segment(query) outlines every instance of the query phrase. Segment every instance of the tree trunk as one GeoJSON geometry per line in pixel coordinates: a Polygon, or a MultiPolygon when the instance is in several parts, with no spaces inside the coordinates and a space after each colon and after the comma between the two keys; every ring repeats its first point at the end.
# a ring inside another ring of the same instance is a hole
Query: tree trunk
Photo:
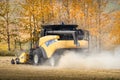
{"type": "Polygon", "coordinates": [[[44,14],[43,10],[44,6],[43,8],[44,4],[44,0],[41,0],[41,12],[42,16],[41,14],[42,19],[41,21],[43,25],[44,23],[44,14]]]}
{"type": "Polygon", "coordinates": [[[8,7],[9,3],[8,0],[6,0],[6,4],[7,2],[6,7],[6,12],[7,10],[6,19],[6,26],[7,38],[8,50],[10,51],[11,50],[10,43],[10,38],[9,25],[9,16],[8,18],[9,14],[8,16],[9,11],[8,13],[8,7]]]}
{"type": "Polygon", "coordinates": [[[17,47],[17,43],[15,38],[14,41],[14,51],[17,47]]]}
{"type": "Polygon", "coordinates": [[[99,52],[101,52],[101,18],[100,20],[101,12],[101,0],[98,0],[98,11],[99,9],[98,14],[98,21],[99,33],[99,52]]]}
{"type": "Polygon", "coordinates": [[[22,49],[21,42],[19,38],[19,47],[21,51],[22,49]]]}
{"type": "Polygon", "coordinates": [[[36,42],[35,38],[36,40],[36,26],[34,14],[33,15],[33,20],[34,28],[33,39],[33,44],[37,43],[36,42]]]}
{"type": "Polygon", "coordinates": [[[69,5],[69,0],[67,0],[67,14],[68,20],[67,18],[68,25],[70,22],[70,16],[69,5]]]}
{"type": "Polygon", "coordinates": [[[31,21],[31,17],[30,15],[29,19],[30,31],[30,48],[32,49],[33,42],[32,35],[32,28],[31,21]]]}

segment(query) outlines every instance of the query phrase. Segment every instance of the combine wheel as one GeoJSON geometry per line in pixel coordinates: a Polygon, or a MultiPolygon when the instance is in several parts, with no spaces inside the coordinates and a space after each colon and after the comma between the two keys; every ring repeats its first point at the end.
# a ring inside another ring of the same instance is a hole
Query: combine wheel
{"type": "Polygon", "coordinates": [[[19,58],[14,59],[16,60],[16,64],[20,64],[19,58]]]}
{"type": "Polygon", "coordinates": [[[11,64],[15,64],[15,60],[13,58],[11,61],[11,64]]]}
{"type": "Polygon", "coordinates": [[[38,49],[34,51],[33,54],[33,64],[38,65],[43,63],[44,61],[44,59],[42,55],[41,51],[39,51],[38,49]]]}

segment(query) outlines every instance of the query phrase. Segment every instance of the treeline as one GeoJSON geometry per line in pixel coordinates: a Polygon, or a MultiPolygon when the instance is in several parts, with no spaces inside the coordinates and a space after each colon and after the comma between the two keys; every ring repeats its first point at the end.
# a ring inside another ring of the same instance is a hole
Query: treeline
{"type": "Polygon", "coordinates": [[[27,42],[31,42],[31,46],[33,46],[39,38],[39,34],[41,27],[40,25],[45,24],[60,24],[63,22],[66,24],[78,24],[79,26],[79,28],[85,29],[90,31],[90,42],[92,45],[90,46],[92,50],[93,48],[100,51],[103,49],[109,49],[114,47],[114,45],[119,45],[120,43],[120,11],[119,7],[120,3],[119,0],[24,0],[20,1],[16,0],[13,1],[9,0],[4,0],[0,1],[0,41],[6,41],[6,42],[8,45],[8,50],[11,50],[11,44],[14,45],[14,49],[18,48],[17,47],[18,44],[20,49],[22,49],[21,43],[22,44],[23,44],[27,42]],[[110,8],[111,4],[115,4],[115,8],[111,9],[110,8]]]}

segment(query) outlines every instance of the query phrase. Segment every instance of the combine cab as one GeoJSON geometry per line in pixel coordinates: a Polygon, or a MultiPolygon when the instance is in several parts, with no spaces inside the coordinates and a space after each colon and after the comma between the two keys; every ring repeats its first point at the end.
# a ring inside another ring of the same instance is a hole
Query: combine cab
{"type": "MultiPolygon", "coordinates": [[[[88,42],[89,38],[89,32],[85,30],[79,29],[77,29],[77,25],[42,25],[42,30],[41,28],[40,36],[38,44],[39,45],[35,48],[30,50],[29,57],[29,61],[33,62],[32,63],[37,65],[40,64],[44,63],[46,60],[50,60],[54,55],[57,55],[58,57],[62,54],[64,50],[73,50],[88,49],[89,45],[88,47],[89,40],[88,42]]],[[[55,56],[58,60],[59,58],[58,58],[55,56]]],[[[57,60],[53,60],[56,61],[57,61],[57,60]]]]}

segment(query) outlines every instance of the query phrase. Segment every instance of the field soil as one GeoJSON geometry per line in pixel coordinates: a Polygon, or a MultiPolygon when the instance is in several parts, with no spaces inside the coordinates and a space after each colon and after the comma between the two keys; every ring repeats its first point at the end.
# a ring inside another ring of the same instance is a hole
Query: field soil
{"type": "Polygon", "coordinates": [[[74,68],[67,68],[61,67],[63,68],[57,67],[43,66],[39,66],[27,64],[18,64],[20,65],[13,64],[15,65],[10,64],[11,59],[15,57],[0,57],[0,80],[120,80],[120,69],[86,69],[82,68],[84,69],[74,68]]]}

